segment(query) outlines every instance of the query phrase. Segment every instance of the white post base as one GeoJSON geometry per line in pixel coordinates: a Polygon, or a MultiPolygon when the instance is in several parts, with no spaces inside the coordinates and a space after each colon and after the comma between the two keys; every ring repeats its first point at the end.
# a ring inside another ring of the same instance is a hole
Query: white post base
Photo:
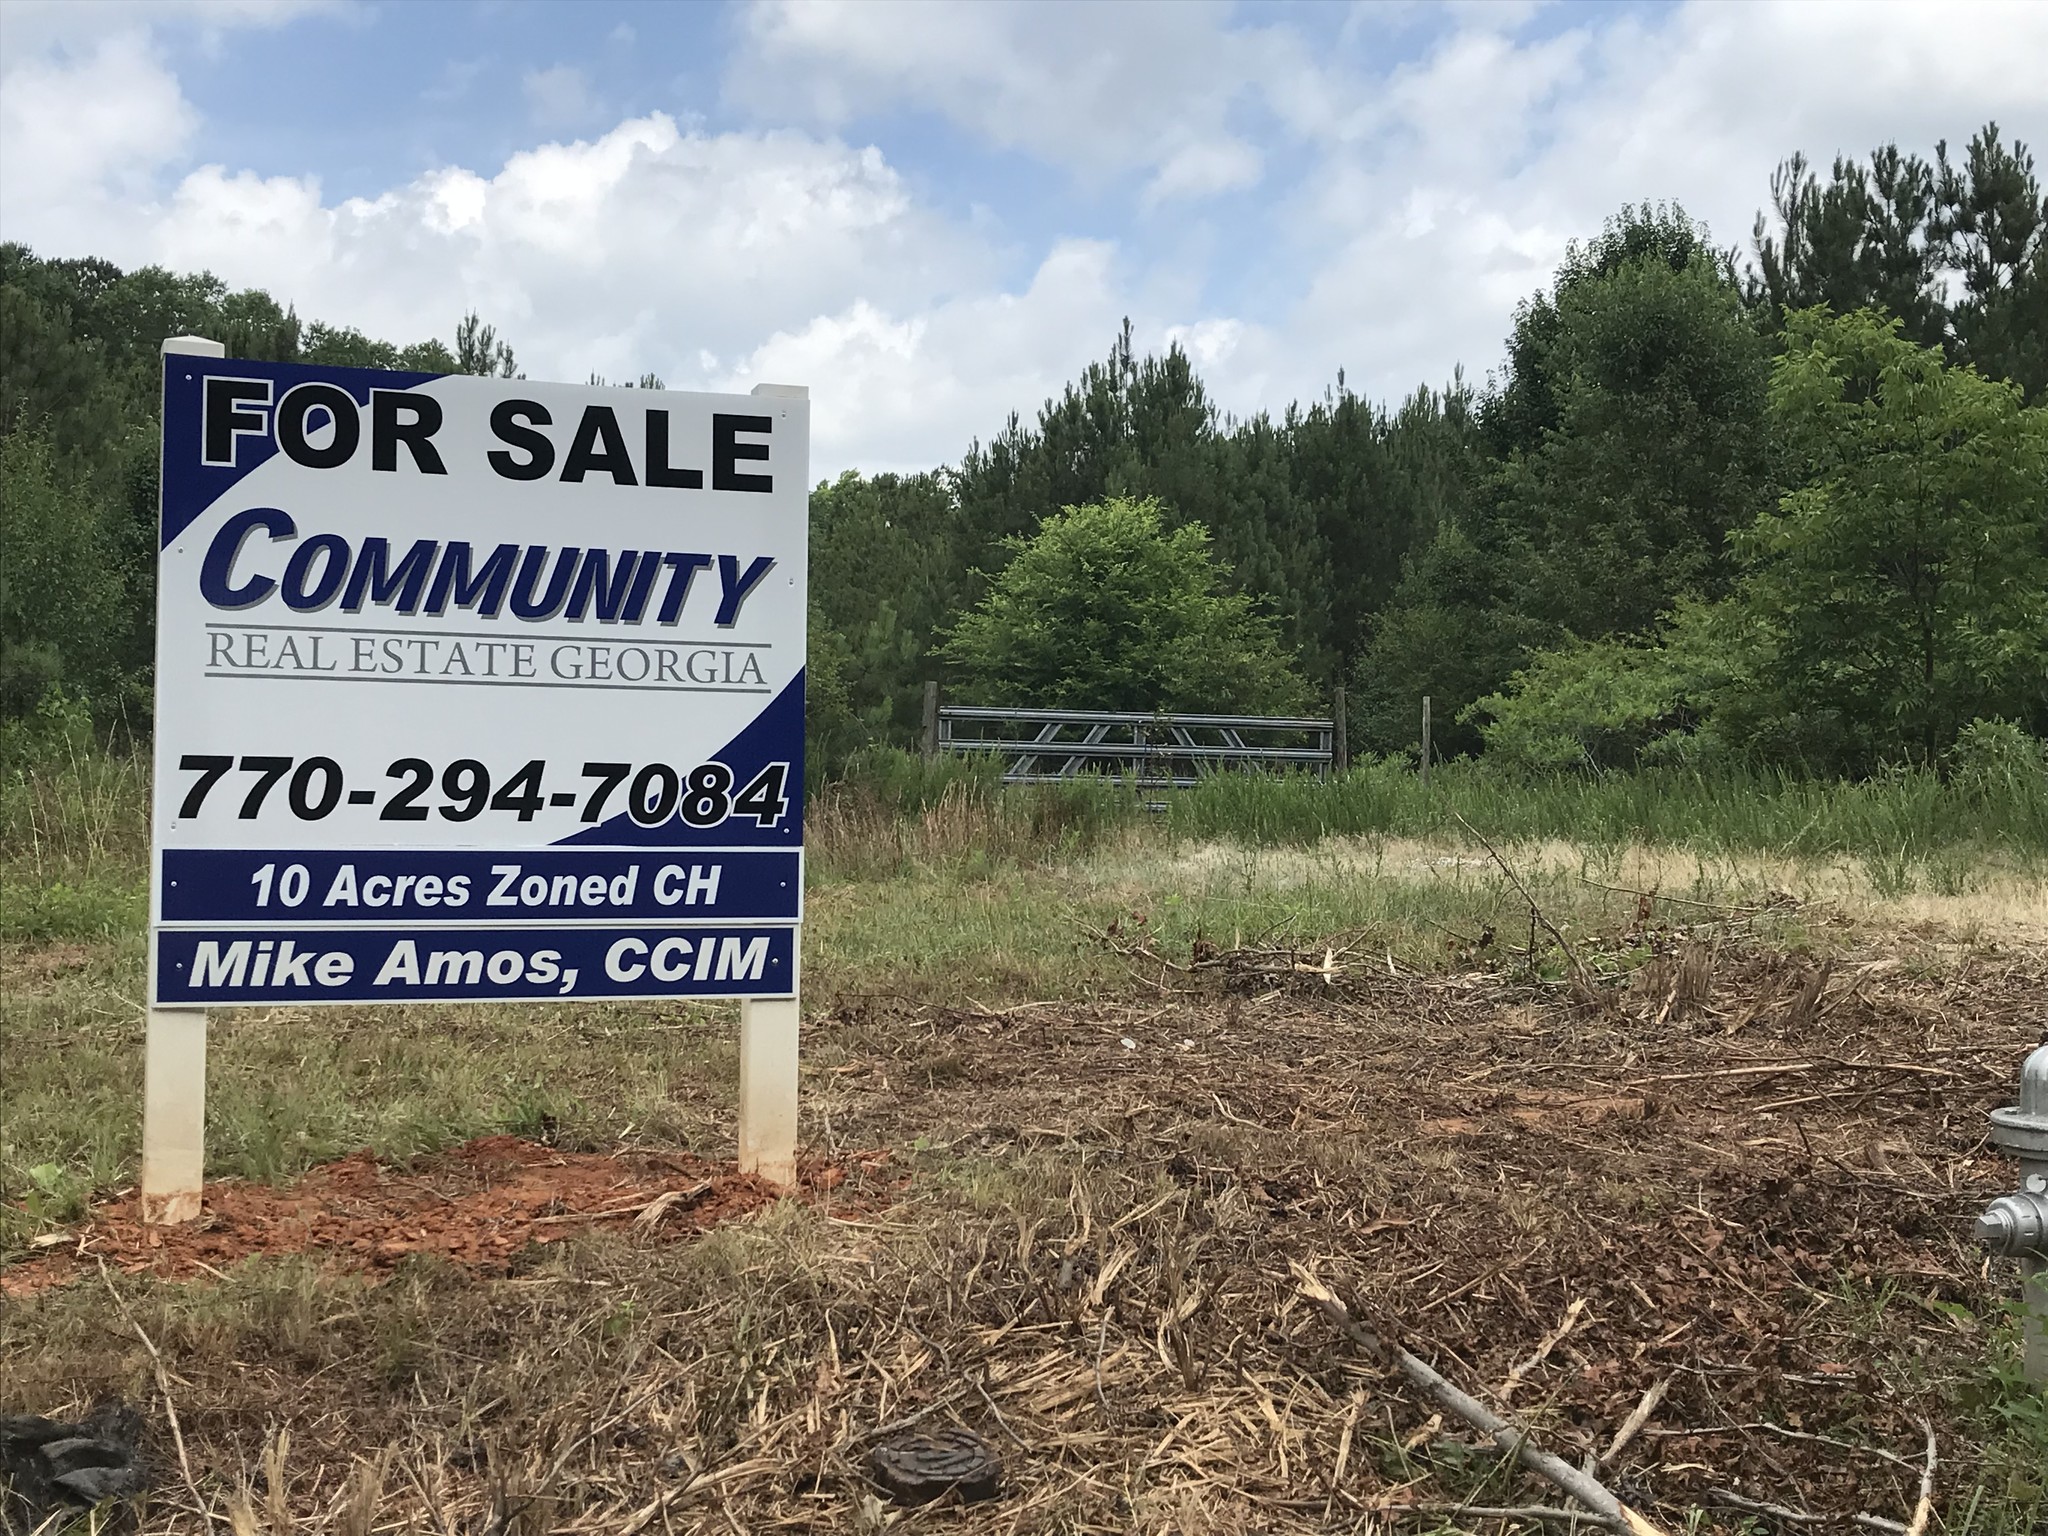
{"type": "Polygon", "coordinates": [[[784,999],[749,999],[741,1002],[740,1089],[738,1156],[740,1172],[754,1174],[785,1189],[795,1185],[798,1090],[799,1003],[795,997],[784,999]]]}
{"type": "Polygon", "coordinates": [[[203,1183],[207,1015],[203,1009],[149,1008],[146,1015],[145,1086],[141,1187],[144,1222],[168,1225],[193,1220],[200,1215],[203,1183]]]}

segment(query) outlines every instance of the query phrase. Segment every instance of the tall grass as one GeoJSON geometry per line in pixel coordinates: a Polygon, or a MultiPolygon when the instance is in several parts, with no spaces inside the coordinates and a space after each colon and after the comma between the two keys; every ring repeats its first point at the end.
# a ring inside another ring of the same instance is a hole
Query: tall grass
{"type": "Polygon", "coordinates": [[[1325,838],[1395,836],[1469,843],[1465,822],[1491,838],[1517,841],[1556,839],[1600,848],[1642,844],[1716,852],[1756,852],[1808,860],[1856,857],[1877,871],[1944,860],[1987,859],[2027,867],[2048,863],[2048,772],[2037,769],[1947,780],[1928,770],[1904,770],[1862,781],[1816,780],[1781,771],[1652,769],[1624,775],[1528,777],[1470,761],[1442,765],[1425,787],[1409,765],[1370,760],[1332,777],[1219,773],[1168,797],[1163,813],[1148,813],[1131,788],[1100,777],[1062,785],[1004,787],[990,758],[944,758],[929,764],[900,751],[868,754],[814,800],[809,831],[814,868],[831,877],[870,878],[940,865],[1052,863],[1120,836],[1163,835],[1169,842],[1232,842],[1252,846],[1309,845],[1325,838]]]}
{"type": "Polygon", "coordinates": [[[142,915],[149,843],[148,802],[149,768],[144,755],[115,749],[95,735],[88,716],[59,707],[0,726],[0,937],[34,939],[108,933],[138,926],[142,915]]]}
{"type": "Polygon", "coordinates": [[[1058,785],[1003,786],[994,760],[947,756],[928,763],[913,754],[887,750],[861,755],[844,776],[814,796],[806,812],[806,850],[812,879],[846,881],[875,880],[938,870],[973,878],[1007,868],[1052,864],[1092,851],[1142,820],[1144,813],[1133,797],[1111,780],[1091,778],[1058,785]]]}
{"type": "Polygon", "coordinates": [[[1460,816],[1493,838],[1557,838],[1599,845],[1637,843],[1774,853],[1805,858],[1924,859],[1942,850],[1967,846],[2030,863],[2048,859],[2048,772],[1958,787],[1925,770],[1903,771],[1862,781],[1814,780],[1779,771],[1650,769],[1628,774],[1526,778],[1470,762],[1438,767],[1428,787],[1405,765],[1374,761],[1327,780],[1218,774],[1174,798],[1165,814],[1177,837],[1300,844],[1331,836],[1390,835],[1461,838],[1460,816]]]}
{"type": "MultiPolygon", "coordinates": [[[[1371,760],[1329,779],[1221,773],[1169,797],[1163,812],[1149,812],[1132,789],[1105,777],[1045,786],[1003,786],[994,759],[959,756],[927,763],[910,753],[877,750],[856,760],[844,777],[812,795],[805,839],[814,883],[880,881],[930,874],[980,880],[1007,870],[1052,867],[1120,843],[1306,846],[1332,837],[1401,837],[1457,843],[1470,840],[1461,819],[1497,841],[1556,839],[1595,849],[1647,845],[1716,853],[1761,853],[1805,860],[1859,859],[1879,886],[1908,890],[1925,874],[1939,887],[1989,864],[2029,872],[2048,868],[2048,772],[2034,766],[1953,777],[1912,769],[1857,782],[1814,780],[1774,771],[1654,769],[1630,774],[1528,778],[1469,761],[1442,765],[1426,788],[1403,763],[1371,760]]],[[[149,765],[142,755],[112,750],[76,720],[57,718],[0,726],[0,937],[20,941],[135,931],[141,922],[147,873],[149,765]]]]}

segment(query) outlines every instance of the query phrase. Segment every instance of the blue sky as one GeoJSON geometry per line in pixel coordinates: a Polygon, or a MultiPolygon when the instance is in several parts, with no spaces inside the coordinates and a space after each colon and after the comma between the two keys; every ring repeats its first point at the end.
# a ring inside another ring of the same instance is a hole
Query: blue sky
{"type": "Polygon", "coordinates": [[[1740,245],[1779,158],[1964,140],[1987,118],[2036,143],[2048,124],[2048,7],[1785,4],[1252,5],[771,0],[695,5],[483,0],[101,0],[89,5],[12,0],[0,8],[0,234],[48,252],[200,268],[272,290],[302,313],[403,340],[448,332],[470,306],[499,324],[535,377],[661,375],[676,387],[743,387],[765,377],[812,386],[818,470],[912,468],[950,460],[1101,354],[1125,314],[1145,345],[1186,344],[1223,406],[1242,415],[1322,391],[1337,372],[1380,399],[1495,366],[1515,302],[1543,283],[1566,246],[1628,200],[1674,198],[1740,245]]]}
{"type": "Polygon", "coordinates": [[[241,29],[208,37],[197,29],[171,32],[165,54],[203,120],[191,150],[196,158],[243,165],[263,176],[318,172],[330,196],[371,196],[441,165],[497,165],[544,133],[601,131],[621,118],[661,110],[683,118],[709,119],[718,109],[722,60],[730,48],[733,13],[720,7],[590,3],[559,5],[463,0],[427,4],[386,2],[313,11],[289,26],[241,29]],[[557,71],[553,87],[528,77],[557,71]]]}

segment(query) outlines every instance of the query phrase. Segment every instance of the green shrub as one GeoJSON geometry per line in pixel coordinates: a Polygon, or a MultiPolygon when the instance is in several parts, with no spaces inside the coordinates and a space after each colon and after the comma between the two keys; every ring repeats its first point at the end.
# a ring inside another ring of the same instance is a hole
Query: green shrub
{"type": "Polygon", "coordinates": [[[125,700],[119,666],[122,639],[130,621],[128,596],[102,502],[74,477],[64,473],[43,433],[23,430],[0,438],[0,719],[31,714],[54,689],[112,712],[125,700]]]}

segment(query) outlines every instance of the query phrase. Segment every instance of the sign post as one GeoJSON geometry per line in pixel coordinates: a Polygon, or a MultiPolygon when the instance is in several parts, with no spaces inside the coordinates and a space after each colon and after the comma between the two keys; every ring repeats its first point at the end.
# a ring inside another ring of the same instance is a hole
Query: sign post
{"type": "MultiPolygon", "coordinates": [[[[145,1027],[144,1130],[140,1181],[145,1222],[171,1225],[195,1219],[200,1213],[203,1181],[207,1016],[203,1009],[159,1007],[155,1001],[154,946],[152,942],[145,1027]]],[[[204,338],[185,336],[167,339],[162,346],[162,356],[225,357],[224,345],[204,338]]],[[[154,887],[158,862],[152,857],[152,913],[156,910],[154,887]]]]}
{"type": "Polygon", "coordinates": [[[800,1007],[795,997],[784,999],[751,999],[741,1002],[740,1101],[738,1133],[738,1161],[741,1172],[754,1173],[785,1188],[795,1182],[800,1007]]]}
{"type": "Polygon", "coordinates": [[[804,389],[761,385],[749,397],[689,394],[228,360],[215,343],[166,342],[144,1200],[149,1220],[196,1216],[203,1146],[205,1009],[230,1006],[721,998],[742,999],[741,1165],[783,1184],[794,1178],[800,929],[809,405],[804,389]]]}

